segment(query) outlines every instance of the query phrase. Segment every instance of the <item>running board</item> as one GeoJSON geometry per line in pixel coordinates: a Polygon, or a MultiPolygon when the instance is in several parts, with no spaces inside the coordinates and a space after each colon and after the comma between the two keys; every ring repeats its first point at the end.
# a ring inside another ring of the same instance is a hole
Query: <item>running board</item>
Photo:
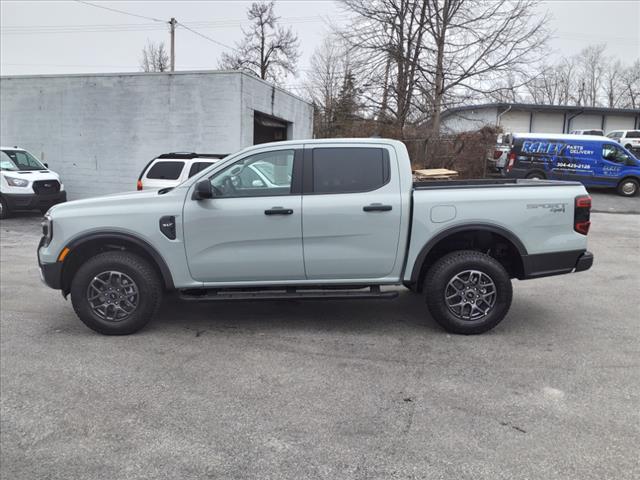
{"type": "Polygon", "coordinates": [[[346,300],[369,299],[392,299],[398,296],[398,291],[381,291],[379,286],[371,286],[367,290],[319,289],[298,289],[291,287],[279,289],[244,290],[230,290],[220,289],[216,290],[194,289],[180,291],[179,298],[186,301],[206,301],[253,300],[346,300]]]}

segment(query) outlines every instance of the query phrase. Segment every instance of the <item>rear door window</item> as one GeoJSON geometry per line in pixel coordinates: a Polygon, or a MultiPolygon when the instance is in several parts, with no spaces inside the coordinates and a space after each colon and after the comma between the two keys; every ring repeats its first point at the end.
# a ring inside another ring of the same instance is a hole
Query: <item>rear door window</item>
{"type": "Polygon", "coordinates": [[[640,131],[630,131],[626,133],[626,138],[640,138],[640,131]]]}
{"type": "Polygon", "coordinates": [[[212,162],[193,162],[191,166],[189,172],[189,178],[212,165],[214,163],[212,162]]]}
{"type": "Polygon", "coordinates": [[[156,163],[151,167],[146,176],[149,179],[156,179],[175,180],[179,179],[184,166],[184,161],[161,161],[156,163]]]}
{"type": "Polygon", "coordinates": [[[313,192],[324,194],[368,192],[378,189],[389,181],[389,159],[382,148],[357,148],[314,148],[312,157],[313,165],[313,192]]]}

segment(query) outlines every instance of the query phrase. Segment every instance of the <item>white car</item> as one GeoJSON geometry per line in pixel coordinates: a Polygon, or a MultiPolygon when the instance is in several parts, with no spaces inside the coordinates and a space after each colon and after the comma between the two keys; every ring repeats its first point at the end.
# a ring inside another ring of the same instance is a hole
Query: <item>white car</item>
{"type": "Polygon", "coordinates": [[[24,210],[40,210],[43,214],[53,205],[66,201],[66,192],[58,174],[48,169],[47,163],[44,164],[26,150],[16,147],[0,147],[0,218],[7,218],[13,211],[24,210]]]}
{"type": "Polygon", "coordinates": [[[584,130],[572,130],[569,134],[576,135],[587,135],[604,136],[604,131],[600,129],[588,129],[584,130]]]}
{"type": "MultiPolygon", "coordinates": [[[[143,170],[139,177],[137,184],[137,190],[160,189],[177,186],[194,175],[209,167],[227,155],[186,153],[171,153],[161,155],[150,162],[143,170]]],[[[272,164],[258,160],[243,168],[237,168],[238,171],[229,177],[233,187],[258,189],[263,188],[276,188],[290,181],[290,178],[279,178],[279,171],[275,171],[272,164]]],[[[294,158],[282,158],[283,165],[293,162],[294,158]]]]}
{"type": "Polygon", "coordinates": [[[640,130],[616,130],[608,133],[607,137],[612,139],[616,141],[622,145],[628,150],[635,149],[640,149],[640,130]]]}
{"type": "Polygon", "coordinates": [[[227,155],[215,154],[181,153],[166,153],[155,158],[145,166],[140,175],[137,182],[137,190],[149,189],[154,190],[170,187],[175,187],[189,178],[212,165],[217,161],[225,157],[227,155]]]}

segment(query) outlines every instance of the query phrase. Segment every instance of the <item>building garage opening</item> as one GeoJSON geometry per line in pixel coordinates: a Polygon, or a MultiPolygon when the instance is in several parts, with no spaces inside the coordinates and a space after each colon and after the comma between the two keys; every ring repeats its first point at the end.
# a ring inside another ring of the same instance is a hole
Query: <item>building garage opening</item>
{"type": "Polygon", "coordinates": [[[290,123],[284,120],[255,111],[254,112],[254,134],[253,143],[258,144],[270,142],[288,140],[287,134],[290,123]]]}

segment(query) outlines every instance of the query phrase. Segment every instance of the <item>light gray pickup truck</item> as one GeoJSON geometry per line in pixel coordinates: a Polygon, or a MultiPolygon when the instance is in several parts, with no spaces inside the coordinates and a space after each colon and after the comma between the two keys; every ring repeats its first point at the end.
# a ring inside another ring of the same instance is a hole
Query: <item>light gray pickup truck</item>
{"type": "Polygon", "coordinates": [[[508,312],[512,299],[511,278],[523,280],[590,269],[594,256],[586,250],[591,201],[581,183],[526,180],[486,180],[413,183],[409,156],[402,142],[379,139],[346,139],[342,140],[305,140],[266,144],[248,148],[217,163],[174,188],[127,193],[70,202],[52,207],[45,217],[38,258],[44,283],[70,297],[76,313],[88,327],[105,334],[128,334],[139,330],[154,316],[166,291],[177,290],[182,299],[192,301],[286,299],[380,299],[398,296],[398,285],[426,295],[426,304],[433,318],[449,332],[472,334],[484,332],[498,324],[508,312]]]}

